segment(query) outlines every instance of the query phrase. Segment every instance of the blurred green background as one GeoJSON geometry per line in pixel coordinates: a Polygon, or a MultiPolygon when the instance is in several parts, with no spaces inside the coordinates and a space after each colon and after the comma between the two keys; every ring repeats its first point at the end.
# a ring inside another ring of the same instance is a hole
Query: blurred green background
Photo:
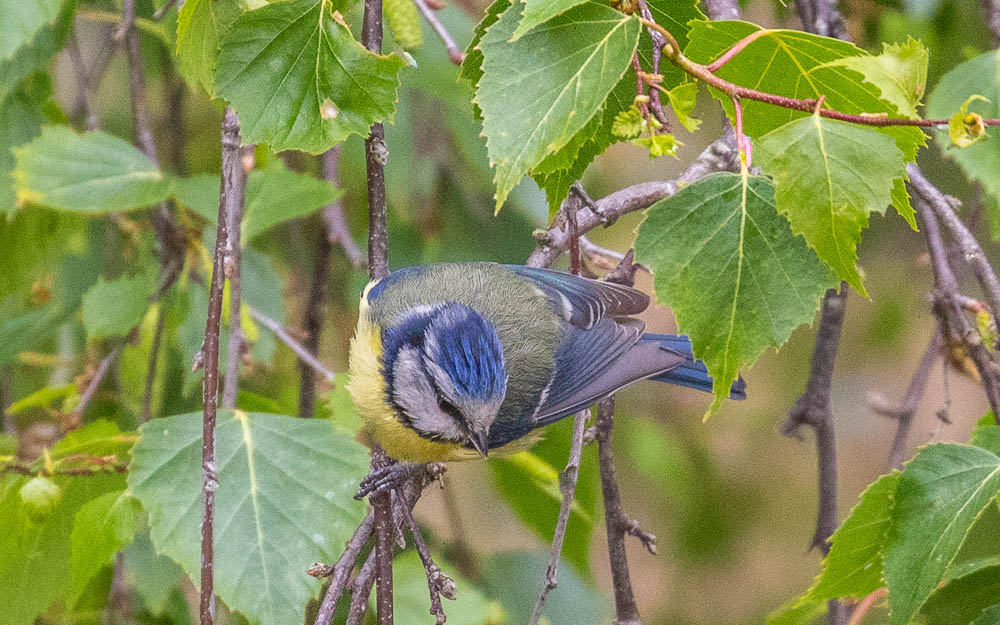
{"type": "MultiPolygon", "coordinates": [[[[639,383],[620,393],[614,436],[626,512],[659,537],[659,554],[653,557],[629,540],[629,558],[640,610],[648,623],[661,625],[753,623],[810,584],[821,555],[808,549],[816,513],[816,460],[810,432],[801,440],[781,436],[780,426],[807,379],[814,331],[803,326],[780,352],[769,352],[745,375],[750,399],[728,405],[707,423],[700,421],[709,397],[691,390],[639,383]]],[[[493,217],[491,171],[470,103],[471,91],[428,28],[423,49],[414,55],[417,67],[405,71],[395,123],[387,127],[390,267],[454,260],[524,261],[535,245],[531,233],[548,221],[544,196],[530,180],[522,183],[499,216],[493,217]]],[[[934,329],[926,296],[932,281],[921,237],[894,216],[875,217],[860,249],[871,300],[850,295],[833,390],[839,469],[840,511],[845,516],[863,487],[886,469],[895,423],[874,413],[868,402],[873,392],[898,401],[934,329]]],[[[431,487],[417,506],[417,517],[429,530],[435,546],[502,605],[514,622],[524,622],[543,577],[546,541],[523,520],[552,525],[552,500],[521,487],[523,478],[507,462],[453,464],[446,475],[447,492],[431,487]]],[[[87,288],[99,271],[109,277],[133,270],[138,247],[127,228],[28,207],[0,224],[0,321],[87,288]]],[[[851,1],[844,8],[854,40],[870,50],[914,35],[932,52],[928,92],[945,71],[991,46],[973,0],[851,1]]],[[[166,169],[193,174],[218,171],[220,109],[203,94],[187,90],[171,67],[168,19],[166,41],[144,31],[143,42],[155,132],[166,169]],[[181,92],[183,108],[165,104],[181,92]]],[[[317,213],[281,224],[256,240],[247,256],[246,299],[294,328],[301,328],[323,222],[317,213]]],[[[586,449],[579,496],[593,523],[575,515],[567,545],[568,571],[552,595],[549,614],[553,623],[602,623],[610,612],[610,583],[594,449],[586,449]]],[[[582,183],[594,198],[640,181],[673,178],[720,132],[721,112],[713,100],[702,96],[696,114],[705,121],[697,136],[679,130],[679,158],[650,161],[643,149],[626,144],[613,147],[590,167],[582,183]]],[[[938,362],[914,422],[908,449],[928,441],[963,440],[987,407],[976,382],[938,362]],[[945,409],[950,425],[935,415],[945,409]]],[[[45,386],[70,382],[105,353],[70,319],[30,348],[54,359],[5,367],[5,402],[17,400],[45,386]]],[[[299,374],[293,354],[261,329],[240,403],[296,414],[299,374]]],[[[352,267],[339,248],[334,246],[320,358],[342,372],[366,273],[352,267]]],[[[169,312],[161,414],[176,414],[200,408],[200,378],[190,374],[190,355],[199,345],[197,322],[169,312]]],[[[85,419],[113,415],[125,429],[136,427],[135,398],[144,378],[143,345],[127,348],[119,371],[87,411],[85,419]],[[134,400],[122,402],[117,389],[134,400]]],[[[122,137],[132,136],[125,57],[116,53],[93,101],[103,129],[122,137]]],[[[339,184],[354,237],[363,246],[366,224],[363,143],[355,136],[343,146],[339,184]]],[[[988,239],[996,207],[986,204],[953,164],[932,145],[921,157],[925,173],[979,215],[978,230],[988,239]]],[[[94,59],[108,29],[99,12],[120,10],[110,2],[78,14],[76,28],[83,58],[94,59]]],[[[793,10],[777,1],[755,0],[744,7],[746,18],[766,26],[797,28],[793,10]]],[[[67,52],[57,59],[52,88],[61,111],[72,119],[77,80],[67,52]]],[[[467,41],[483,6],[469,1],[438,12],[461,46],[467,41]]],[[[642,215],[634,214],[590,236],[598,244],[624,252],[642,215]]],[[[566,460],[569,421],[552,427],[538,452],[558,467],[566,460]]],[[[670,309],[655,305],[642,316],[652,331],[674,330],[670,309]]],[[[281,155],[289,169],[316,174],[319,160],[306,154],[281,155]]],[[[50,416],[41,410],[18,414],[17,425],[24,430],[50,416]]],[[[637,286],[651,292],[650,276],[639,273],[637,286]]],[[[190,212],[189,226],[196,232],[205,225],[190,212]]],[[[280,157],[259,152],[258,167],[280,157]]],[[[162,303],[166,311],[183,309],[169,298],[162,303]]],[[[140,2],[140,13],[151,14],[150,2],[140,2]]]]}

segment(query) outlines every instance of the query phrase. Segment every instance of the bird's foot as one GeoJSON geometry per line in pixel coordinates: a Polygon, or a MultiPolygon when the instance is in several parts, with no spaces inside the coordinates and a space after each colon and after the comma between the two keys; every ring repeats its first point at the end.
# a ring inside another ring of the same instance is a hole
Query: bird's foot
{"type": "Polygon", "coordinates": [[[360,483],[355,499],[359,500],[379,494],[388,490],[397,490],[410,480],[420,480],[422,486],[439,477],[444,473],[445,467],[443,463],[432,463],[422,464],[406,462],[393,462],[393,463],[371,471],[360,483]]]}

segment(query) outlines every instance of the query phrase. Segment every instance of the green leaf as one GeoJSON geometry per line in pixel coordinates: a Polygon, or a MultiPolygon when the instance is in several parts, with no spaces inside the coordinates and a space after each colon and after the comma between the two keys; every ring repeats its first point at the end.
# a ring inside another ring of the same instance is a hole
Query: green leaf
{"type": "Polygon", "coordinates": [[[515,31],[510,38],[510,42],[515,42],[523,35],[536,27],[582,3],[585,0],[524,0],[524,6],[521,19],[515,31]]]}
{"type": "Polygon", "coordinates": [[[53,208],[95,214],[140,208],[163,201],[169,193],[169,182],[148,157],[125,141],[104,132],[77,133],[65,126],[50,126],[43,129],[40,137],[13,150],[17,166],[13,172],[18,204],[29,202],[53,208]]]}
{"type": "Polygon", "coordinates": [[[991,502],[1000,488],[1000,458],[987,450],[960,444],[933,444],[923,449],[906,467],[900,477],[890,515],[891,522],[883,550],[884,575],[889,591],[890,625],[907,625],[941,581],[975,520],[991,502]]]}
{"type": "Polygon", "coordinates": [[[191,83],[200,85],[211,97],[215,95],[215,72],[220,40],[230,25],[240,15],[240,7],[232,0],[188,0],[181,8],[178,14],[176,48],[181,72],[191,83]]]}
{"type": "Polygon", "coordinates": [[[990,607],[983,611],[970,625],[997,625],[1000,621],[1000,604],[998,604],[990,607]]]}
{"type": "Polygon", "coordinates": [[[892,104],[902,116],[913,118],[918,118],[917,108],[920,104],[926,86],[929,55],[927,50],[920,41],[909,37],[905,44],[895,44],[883,43],[883,53],[877,56],[863,55],[834,60],[831,65],[846,67],[863,75],[865,81],[878,87],[882,99],[892,104]]]}
{"type": "Polygon", "coordinates": [[[698,85],[696,82],[685,82],[675,87],[668,92],[669,101],[673,111],[682,125],[691,133],[696,132],[700,126],[701,120],[689,116],[695,107],[697,101],[698,85]]]}
{"type": "MultiPolygon", "coordinates": [[[[364,513],[364,504],[353,499],[357,484],[367,470],[368,456],[364,448],[349,436],[335,431],[327,420],[303,420],[277,415],[222,411],[216,429],[216,459],[219,475],[215,512],[216,593],[231,608],[244,613],[253,623],[275,625],[301,621],[306,602],[318,592],[321,582],[301,573],[314,561],[334,562],[364,513]]],[[[192,579],[198,579],[200,567],[200,527],[202,516],[201,434],[202,414],[196,413],[152,420],[141,428],[142,439],[134,448],[128,486],[147,511],[155,548],[178,562],[192,579]]]]}
{"type": "Polygon", "coordinates": [[[483,133],[486,137],[489,156],[495,167],[496,207],[501,207],[509,194],[525,174],[549,155],[561,149],[591,120],[628,68],[637,45],[640,27],[638,20],[595,1],[589,0],[529,32],[514,43],[509,42],[521,14],[521,5],[513,5],[487,30],[479,45],[483,53],[482,76],[479,81],[475,101],[483,113],[483,133]]]}
{"type": "Polygon", "coordinates": [[[184,578],[182,569],[165,555],[157,554],[149,537],[148,532],[144,531],[135,536],[135,538],[123,551],[126,580],[142,600],[147,610],[155,616],[159,616],[166,610],[172,592],[184,578]]]}
{"type": "MultiPolygon", "coordinates": [[[[393,562],[394,614],[399,623],[429,623],[429,593],[424,568],[417,553],[411,550],[396,557],[393,562]]],[[[457,589],[457,598],[453,601],[444,599],[443,608],[447,616],[447,623],[454,625],[485,625],[498,622],[498,606],[489,601],[470,583],[456,574],[455,567],[448,566],[445,561],[442,571],[456,582],[457,589]]]]}
{"type": "Polygon", "coordinates": [[[695,356],[705,362],[714,380],[714,401],[707,414],[719,408],[741,368],[751,365],[768,347],[781,347],[796,327],[813,319],[822,294],[837,283],[801,238],[794,235],[774,204],[774,186],[766,179],[719,172],[706,177],[652,206],[639,228],[635,246],[637,260],[652,269],[657,300],[672,307],[681,332],[691,337],[695,356]]]}
{"type": "Polygon", "coordinates": [[[4,97],[0,93],[0,215],[12,216],[16,210],[15,194],[12,180],[10,176],[15,167],[15,160],[11,149],[27,143],[40,134],[43,119],[36,103],[23,91],[16,91],[4,97]]]}
{"type": "Polygon", "coordinates": [[[873,211],[882,214],[890,202],[893,182],[905,174],[904,156],[890,137],[878,132],[842,122],[811,115],[791,122],[762,136],[756,146],[757,163],[775,180],[777,210],[787,217],[794,233],[802,235],[821,260],[863,295],[867,294],[858,268],[856,247],[873,211]]]}
{"type": "Polygon", "coordinates": [[[49,455],[54,460],[64,459],[71,456],[83,454],[97,456],[115,456],[123,460],[127,460],[127,453],[138,438],[137,433],[133,432],[122,432],[115,423],[107,420],[99,419],[69,432],[50,449],[49,455]]]}
{"type": "Polygon", "coordinates": [[[632,139],[638,137],[644,129],[644,120],[640,112],[637,107],[633,105],[629,110],[618,113],[615,117],[611,132],[617,137],[628,139],[632,139]]]}
{"type": "Polygon", "coordinates": [[[55,21],[58,15],[62,4],[62,0],[0,0],[0,62],[13,56],[18,49],[32,41],[36,34],[42,27],[55,21]]]}
{"type": "Polygon", "coordinates": [[[70,600],[73,604],[81,597],[88,584],[102,567],[112,564],[112,556],[132,541],[140,520],[141,509],[138,502],[123,490],[106,493],[84,504],[75,515],[70,541],[71,578],[70,583],[70,600]]]}
{"type": "Polygon", "coordinates": [[[768,615],[764,625],[809,625],[817,622],[819,618],[827,614],[827,601],[810,600],[805,602],[792,600],[768,615]]]}
{"type": "MultiPolygon", "coordinates": [[[[543,581],[549,555],[547,550],[532,551],[508,551],[488,556],[482,568],[484,588],[489,596],[497,598],[502,604],[506,618],[497,621],[507,623],[528,623],[537,597],[538,589],[543,581]]],[[[598,592],[569,566],[559,569],[559,589],[551,593],[546,601],[542,615],[555,625],[604,625],[613,619],[614,611],[610,600],[604,593],[598,592]]]]}
{"type": "MultiPolygon", "coordinates": [[[[863,75],[832,63],[842,58],[865,56],[865,52],[851,43],[792,30],[769,30],[766,34],[756,39],[717,72],[719,76],[734,83],[782,96],[798,98],[825,98],[825,107],[850,114],[883,113],[894,116],[900,115],[894,106],[882,98],[879,87],[864,81],[863,75]]],[[[730,21],[709,22],[701,21],[692,23],[685,53],[693,60],[704,63],[711,62],[734,44],[761,28],[748,22],[730,21]]],[[[749,136],[756,138],[790,121],[809,114],[761,102],[743,100],[744,130],[749,136]]],[[[894,138],[908,160],[913,160],[919,147],[925,144],[926,137],[918,127],[890,127],[878,130],[894,138]]],[[[712,89],[732,119],[733,113],[731,98],[712,89]]]]}
{"type": "Polygon", "coordinates": [[[61,401],[76,391],[76,386],[73,382],[65,385],[51,386],[44,387],[14,402],[7,408],[6,413],[10,415],[16,415],[32,408],[39,408],[48,409],[55,401],[61,401]]]}
{"type": "MultiPolygon", "coordinates": [[[[466,57],[461,66],[459,77],[468,81],[476,88],[482,76],[482,69],[483,55],[480,45],[482,39],[487,29],[498,21],[503,13],[511,6],[510,0],[494,0],[486,9],[484,16],[474,29],[473,38],[466,49],[466,57]]],[[[473,101],[476,117],[481,119],[481,112],[473,101]]]]}
{"type": "Polygon", "coordinates": [[[1000,566],[982,568],[965,576],[953,579],[934,593],[923,608],[927,625],[951,625],[955,623],[970,623],[986,609],[997,604],[1000,596],[1000,566]]]}
{"type": "Polygon", "coordinates": [[[666,155],[672,156],[676,157],[676,152],[680,144],[672,134],[666,133],[647,137],[642,137],[632,140],[633,144],[648,148],[650,160],[666,155]]]}
{"type": "MultiPolygon", "coordinates": [[[[44,26],[30,42],[20,47],[11,58],[0,60],[0,100],[17,88],[20,82],[31,73],[44,70],[49,64],[55,54],[60,50],[73,23],[75,0],[66,0],[59,16],[54,24],[44,26]]],[[[21,4],[21,0],[6,0],[6,1],[21,4]]]]}
{"type": "Polygon", "coordinates": [[[0,517],[3,521],[3,530],[0,534],[0,579],[5,580],[0,586],[0,621],[6,625],[31,625],[37,616],[57,601],[66,597],[69,591],[71,575],[70,564],[71,555],[70,540],[75,514],[86,502],[109,491],[120,490],[125,486],[122,475],[102,474],[79,479],[58,476],[54,478],[63,490],[63,495],[55,511],[41,523],[31,521],[19,495],[20,488],[29,478],[21,476],[0,478],[0,517]]]}
{"type": "Polygon", "coordinates": [[[244,142],[269,143],[277,151],[293,149],[319,154],[352,134],[367,136],[372,123],[392,120],[397,96],[398,72],[406,63],[397,56],[381,56],[368,51],[356,41],[343,21],[335,18],[328,0],[293,0],[272,4],[245,13],[236,20],[222,40],[216,73],[217,94],[230,101],[239,115],[244,142]]]}
{"type": "Polygon", "coordinates": [[[155,288],[144,275],[133,278],[121,278],[108,282],[101,279],[87,291],[83,298],[83,321],[90,339],[125,335],[141,321],[149,305],[149,297],[155,288]]]}
{"type": "MultiPolygon", "coordinates": [[[[972,95],[979,94],[987,98],[990,102],[978,101],[969,102],[967,109],[986,118],[1000,117],[1000,51],[991,51],[960,64],[945,75],[929,96],[926,113],[929,118],[950,119],[972,95]]],[[[1000,178],[995,173],[1000,170],[1000,139],[995,129],[991,129],[981,141],[961,149],[954,147],[946,131],[940,130],[935,133],[935,138],[945,155],[955,160],[969,177],[981,183],[984,189],[995,201],[1000,199],[1000,178]]]]}
{"type": "MultiPolygon", "coordinates": [[[[244,246],[256,237],[279,223],[311,214],[340,197],[342,191],[329,182],[316,177],[288,170],[281,165],[249,172],[245,194],[245,213],[241,229],[241,238],[244,246]]],[[[217,220],[219,196],[219,176],[203,175],[174,181],[174,195],[180,203],[190,208],[215,225],[217,220]]]]}
{"type": "Polygon", "coordinates": [[[883,586],[881,549],[890,523],[890,513],[893,495],[896,489],[900,473],[895,471],[884,475],[870,485],[861,495],[858,503],[831,539],[831,548],[823,563],[823,570],[802,601],[817,601],[845,597],[861,598],[883,586]]]}

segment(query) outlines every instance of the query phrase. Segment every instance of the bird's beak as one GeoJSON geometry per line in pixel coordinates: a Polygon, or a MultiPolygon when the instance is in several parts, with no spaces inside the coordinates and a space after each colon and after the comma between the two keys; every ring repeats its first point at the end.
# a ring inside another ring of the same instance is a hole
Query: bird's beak
{"type": "Polygon", "coordinates": [[[484,458],[488,457],[488,430],[474,430],[469,432],[469,437],[471,442],[474,447],[484,458]]]}

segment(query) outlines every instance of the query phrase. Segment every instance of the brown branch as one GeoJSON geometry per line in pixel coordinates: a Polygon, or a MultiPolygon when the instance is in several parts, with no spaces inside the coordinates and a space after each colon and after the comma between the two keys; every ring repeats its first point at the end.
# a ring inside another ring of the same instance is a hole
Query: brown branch
{"type": "Polygon", "coordinates": [[[625,545],[625,536],[629,521],[623,511],[616,475],[612,442],[612,434],[615,400],[611,397],[601,401],[598,405],[596,427],[601,480],[604,503],[609,558],[613,582],[615,605],[615,625],[637,625],[641,622],[631,582],[625,545]]]}
{"type": "Polygon", "coordinates": [[[343,553],[335,565],[328,567],[320,565],[315,565],[309,570],[310,574],[318,577],[331,576],[330,584],[325,594],[315,621],[313,625],[330,625],[337,604],[348,583],[349,576],[362,549],[372,535],[374,528],[374,513],[370,510],[348,542],[343,553]]]}
{"type": "MultiPolygon", "coordinates": [[[[734,169],[736,162],[735,135],[727,131],[723,137],[710,144],[689,167],[675,180],[642,183],[622,189],[594,202],[592,206],[583,205],[576,213],[578,235],[583,235],[599,226],[607,226],[623,215],[647,208],[657,201],[673,195],[681,188],[710,173],[734,169]]],[[[548,229],[536,235],[538,243],[526,264],[533,267],[550,266],[560,254],[568,250],[570,243],[569,226],[558,216],[548,229]]]]}
{"type": "Polygon", "coordinates": [[[537,625],[548,594],[558,585],[558,568],[579,474],[579,468],[582,452],[584,429],[590,411],[585,409],[574,416],[574,423],[569,456],[566,467],[560,474],[559,483],[562,499],[552,542],[548,564],[545,574],[543,587],[539,594],[529,621],[529,625],[537,625]]]}
{"type": "Polygon", "coordinates": [[[941,355],[944,343],[940,329],[936,329],[927,348],[919,360],[917,368],[910,380],[902,400],[898,405],[893,405],[881,394],[870,394],[868,402],[876,413],[897,420],[897,426],[889,457],[889,469],[898,469],[902,467],[908,437],[916,410],[922,398],[934,364],[941,355]]]}
{"type": "MultiPolygon", "coordinates": [[[[810,375],[804,394],[797,400],[782,428],[784,436],[796,436],[803,425],[811,427],[815,432],[817,451],[818,477],[818,510],[816,527],[811,546],[820,548],[824,555],[828,553],[830,546],[828,540],[838,525],[837,496],[837,467],[833,417],[830,408],[830,395],[835,361],[846,307],[847,285],[842,282],[840,290],[829,289],[823,299],[821,317],[813,352],[810,375]]],[[[843,607],[838,601],[832,599],[829,603],[828,618],[831,625],[843,622],[843,607]]]]}
{"type": "Polygon", "coordinates": [[[256,321],[275,334],[278,339],[287,346],[298,356],[299,360],[307,364],[312,369],[322,375],[327,383],[333,383],[336,374],[319,360],[305,347],[293,338],[289,332],[277,321],[261,312],[253,306],[249,306],[251,317],[256,321]]]}
{"type": "Polygon", "coordinates": [[[222,295],[225,278],[225,263],[227,240],[228,208],[239,192],[240,150],[241,139],[237,115],[231,108],[227,108],[222,122],[221,149],[222,172],[215,247],[204,342],[201,352],[204,369],[202,459],[204,504],[201,531],[201,560],[199,616],[201,625],[212,625],[214,618],[213,537],[215,492],[219,485],[215,457],[215,429],[218,400],[219,378],[219,353],[222,295]]]}
{"type": "MultiPolygon", "coordinates": [[[[324,321],[323,307],[327,297],[330,272],[331,243],[325,229],[320,229],[316,247],[314,265],[305,308],[303,314],[303,325],[306,335],[302,346],[313,358],[318,354],[324,321]]],[[[315,409],[315,390],[316,382],[314,370],[310,364],[300,358],[297,363],[300,378],[298,408],[299,418],[313,418],[315,409]]]]}
{"type": "Polygon", "coordinates": [[[957,200],[947,197],[927,179],[916,165],[910,163],[906,168],[910,179],[910,186],[927,204],[934,212],[940,223],[947,231],[962,253],[962,257],[969,266],[983,291],[991,314],[994,320],[1000,319],[1000,282],[978,242],[956,213],[957,200]]]}
{"type": "MultiPolygon", "coordinates": [[[[123,0],[123,19],[115,36],[118,40],[124,37],[127,51],[132,115],[134,122],[133,130],[136,146],[159,168],[159,161],[149,119],[143,59],[140,47],[139,34],[135,25],[135,0],[123,0]]],[[[160,283],[152,299],[160,298],[179,276],[183,266],[186,246],[183,235],[175,223],[169,209],[169,202],[165,200],[152,211],[151,219],[163,256],[160,283]]]]}
{"type": "Polygon", "coordinates": [[[375,582],[376,550],[372,549],[358,574],[351,584],[351,592],[352,596],[349,608],[349,613],[345,625],[361,625],[367,609],[372,588],[375,582]]]}
{"type": "Polygon", "coordinates": [[[982,9],[984,16],[984,20],[993,37],[994,47],[1000,42],[1000,0],[981,0],[982,4],[982,9]]]}
{"type": "MultiPolygon", "coordinates": [[[[246,347],[245,337],[242,327],[242,300],[241,277],[242,262],[241,227],[245,206],[245,191],[247,179],[247,172],[243,164],[242,149],[237,147],[235,157],[223,162],[231,170],[223,172],[223,177],[231,181],[232,186],[226,196],[225,214],[227,235],[223,263],[225,277],[229,282],[229,333],[226,357],[226,368],[222,400],[222,408],[233,409],[236,405],[240,364],[246,347]]],[[[234,111],[231,120],[236,126],[232,133],[237,144],[241,143],[239,121],[234,111]]]]}
{"type": "MultiPolygon", "coordinates": [[[[652,72],[655,74],[659,73],[660,64],[662,59],[663,47],[667,42],[665,38],[658,30],[647,27],[647,30],[653,42],[652,59],[652,72]]],[[[664,111],[658,90],[654,90],[649,93],[649,105],[657,119],[663,126],[663,130],[669,130],[669,122],[664,111]]],[[[655,21],[646,1],[647,0],[638,0],[639,13],[645,19],[651,21],[655,21]]],[[[678,45],[674,39],[673,46],[678,45]]]]}
{"type": "Polygon", "coordinates": [[[447,619],[442,606],[441,596],[453,601],[458,597],[455,582],[441,570],[433,560],[429,550],[422,536],[409,506],[400,506],[401,514],[407,525],[424,568],[427,580],[430,599],[430,612],[435,618],[436,625],[444,625],[447,619]]]}
{"type": "Polygon", "coordinates": [[[457,45],[444,25],[437,17],[425,0],[413,0],[421,14],[444,44],[450,60],[456,65],[461,65],[465,58],[465,54],[457,45]]]}
{"type": "Polygon", "coordinates": [[[874,591],[861,600],[854,609],[846,625],[861,625],[865,617],[870,610],[876,603],[887,595],[887,589],[883,587],[874,591]]]}
{"type": "Polygon", "coordinates": [[[972,327],[962,308],[959,298],[958,281],[949,263],[948,255],[936,213],[923,196],[918,193],[914,196],[916,209],[920,220],[930,256],[935,285],[934,292],[934,310],[939,322],[944,337],[955,337],[964,344],[978,371],[986,397],[995,415],[1000,418],[1000,369],[983,344],[978,332],[972,327]]]}
{"type": "Polygon", "coordinates": [[[849,39],[843,17],[836,7],[836,0],[796,0],[796,7],[805,31],[822,36],[837,38],[845,41],[849,39]]]}
{"type": "Polygon", "coordinates": [[[89,381],[73,411],[62,418],[68,430],[79,426],[82,421],[82,415],[94,398],[103,381],[120,355],[128,339],[123,339],[118,341],[108,354],[100,361],[89,381]]]}
{"type": "Polygon", "coordinates": [[[153,13],[152,17],[153,21],[158,21],[162,20],[177,2],[177,0],[167,0],[163,7],[153,13]]]}
{"type": "MultiPolygon", "coordinates": [[[[355,242],[346,221],[342,199],[339,198],[325,207],[322,214],[330,243],[336,243],[340,245],[348,259],[355,268],[365,267],[366,261],[365,254],[355,242]]],[[[329,149],[323,156],[323,176],[326,181],[339,183],[339,159],[342,149],[342,144],[329,149]]]]}

